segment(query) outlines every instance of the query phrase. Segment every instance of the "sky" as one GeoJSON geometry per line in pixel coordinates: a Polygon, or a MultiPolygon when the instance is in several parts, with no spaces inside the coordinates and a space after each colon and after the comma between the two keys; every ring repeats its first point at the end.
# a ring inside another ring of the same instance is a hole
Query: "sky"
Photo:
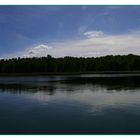
{"type": "Polygon", "coordinates": [[[95,57],[109,55],[122,55],[133,54],[140,55],[140,6],[0,6],[0,58],[25,57],[37,57],[46,56],[49,54],[55,57],[73,56],[78,57],[95,57]]]}

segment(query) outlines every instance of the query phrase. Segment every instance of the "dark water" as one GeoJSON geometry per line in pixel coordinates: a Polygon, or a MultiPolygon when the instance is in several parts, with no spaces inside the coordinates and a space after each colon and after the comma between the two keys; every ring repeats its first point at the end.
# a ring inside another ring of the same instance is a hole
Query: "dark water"
{"type": "Polygon", "coordinates": [[[60,76],[38,77],[1,77],[0,80],[0,133],[3,134],[140,134],[140,75],[124,75],[120,74],[118,75],[90,75],[60,76]]]}

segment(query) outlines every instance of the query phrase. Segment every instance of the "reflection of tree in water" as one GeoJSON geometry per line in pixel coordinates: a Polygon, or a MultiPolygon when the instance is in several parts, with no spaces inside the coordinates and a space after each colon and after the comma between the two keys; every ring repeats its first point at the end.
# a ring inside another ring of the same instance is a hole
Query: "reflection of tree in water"
{"type": "Polygon", "coordinates": [[[30,83],[22,83],[22,82],[18,84],[18,83],[4,84],[0,83],[0,91],[5,92],[10,92],[14,94],[31,94],[41,91],[48,95],[54,95],[56,92],[56,90],[60,92],[62,91],[66,91],[66,93],[71,94],[77,93],[75,92],[79,90],[83,90],[86,88],[88,89],[90,86],[90,90],[94,91],[96,90],[95,87],[104,88],[108,90],[122,90],[139,89],[140,87],[140,77],[70,77],[66,80],[54,82],[44,82],[34,83],[36,82],[30,83]]]}
{"type": "Polygon", "coordinates": [[[42,85],[38,85],[34,84],[36,85],[30,84],[0,84],[0,91],[5,92],[12,92],[14,94],[24,94],[29,93],[27,94],[32,93],[30,94],[35,93],[39,91],[43,91],[47,93],[45,94],[52,95],[54,94],[55,87],[52,85],[53,86],[49,85],[44,86],[46,85],[40,86],[42,85]]]}
{"type": "Polygon", "coordinates": [[[107,89],[108,90],[118,90],[133,89],[139,89],[140,87],[140,78],[139,76],[137,76],[132,77],[74,77],[69,80],[65,81],[62,81],[62,83],[69,84],[72,86],[81,85],[96,85],[107,89]]]}

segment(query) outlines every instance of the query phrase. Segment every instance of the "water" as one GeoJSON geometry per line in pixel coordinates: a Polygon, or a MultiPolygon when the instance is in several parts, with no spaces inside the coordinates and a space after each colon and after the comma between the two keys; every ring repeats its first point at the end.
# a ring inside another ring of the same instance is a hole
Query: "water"
{"type": "Polygon", "coordinates": [[[111,74],[104,74],[100,75],[85,75],[63,76],[51,76],[20,77],[0,77],[0,134],[140,134],[140,75],[118,74],[119,75],[111,74]]]}

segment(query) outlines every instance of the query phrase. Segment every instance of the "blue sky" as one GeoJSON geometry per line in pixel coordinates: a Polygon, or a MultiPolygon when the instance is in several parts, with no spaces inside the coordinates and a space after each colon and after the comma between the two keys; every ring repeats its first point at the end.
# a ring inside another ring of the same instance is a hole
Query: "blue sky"
{"type": "Polygon", "coordinates": [[[51,54],[57,57],[69,55],[74,56],[99,56],[111,54],[121,54],[134,53],[139,54],[140,52],[139,46],[140,28],[140,6],[0,6],[0,58],[14,57],[23,56],[43,56],[47,54],[51,54]]]}

